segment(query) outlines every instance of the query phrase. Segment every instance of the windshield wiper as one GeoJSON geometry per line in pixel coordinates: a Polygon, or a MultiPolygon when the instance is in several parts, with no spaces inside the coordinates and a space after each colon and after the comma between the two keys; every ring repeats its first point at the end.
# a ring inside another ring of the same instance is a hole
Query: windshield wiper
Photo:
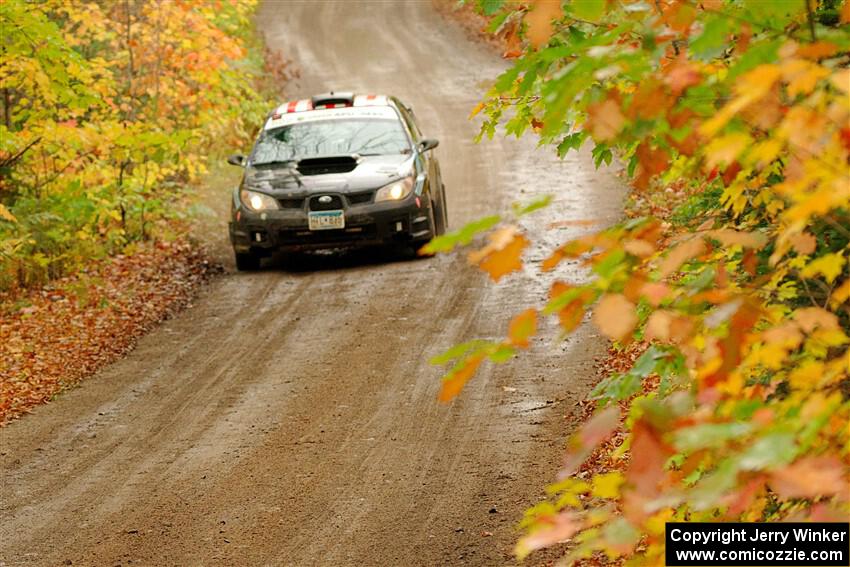
{"type": "Polygon", "coordinates": [[[378,156],[389,155],[394,155],[399,154],[406,155],[411,154],[412,150],[408,148],[393,152],[370,152],[366,153],[358,152],[351,155],[361,157],[378,156]]]}

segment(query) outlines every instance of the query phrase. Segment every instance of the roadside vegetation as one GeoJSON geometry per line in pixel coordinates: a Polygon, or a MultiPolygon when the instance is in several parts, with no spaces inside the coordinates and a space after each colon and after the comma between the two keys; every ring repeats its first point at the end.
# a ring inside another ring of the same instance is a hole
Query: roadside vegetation
{"type": "Polygon", "coordinates": [[[269,92],[282,67],[266,67],[260,42],[253,35],[254,0],[183,0],[163,3],[137,0],[77,2],[8,0],[0,3],[3,43],[0,53],[0,306],[0,355],[3,361],[0,421],[49,396],[118,355],[148,326],[189,297],[205,263],[188,243],[190,221],[197,213],[191,196],[212,163],[233,147],[243,145],[270,106],[269,92]],[[86,360],[72,361],[70,374],[44,371],[51,352],[62,352],[69,345],[86,360]],[[98,323],[96,333],[85,322],[98,323]]]}
{"type": "MultiPolygon", "coordinates": [[[[560,156],[590,143],[596,165],[619,159],[632,186],[625,221],[601,232],[559,245],[536,269],[552,280],[549,300],[520,313],[509,323],[505,340],[478,340],[459,345],[433,361],[450,365],[439,398],[453,399],[482,364],[504,362],[527,346],[542,317],[556,317],[564,334],[573,331],[587,316],[613,343],[604,378],[589,401],[586,423],[571,440],[560,476],[547,488],[550,498],[528,510],[516,551],[520,559],[541,548],[564,545],[564,564],[664,564],[664,522],[673,520],[710,521],[846,520],[850,511],[850,350],[850,125],[850,2],[627,1],[585,0],[580,2],[478,0],[477,6],[506,45],[505,56],[515,60],[471,114],[485,116],[482,135],[535,135],[560,156]],[[586,264],[593,276],[586,282],[561,280],[558,267],[566,261],[586,264]]],[[[548,203],[544,200],[516,208],[512,216],[491,216],[431,242],[429,251],[449,251],[486,233],[486,245],[468,256],[496,281],[521,268],[528,239],[514,219],[548,203]]]]}

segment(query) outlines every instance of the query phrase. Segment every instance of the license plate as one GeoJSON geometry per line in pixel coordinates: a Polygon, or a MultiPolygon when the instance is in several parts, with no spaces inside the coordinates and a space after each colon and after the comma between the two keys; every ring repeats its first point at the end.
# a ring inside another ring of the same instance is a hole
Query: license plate
{"type": "Polygon", "coordinates": [[[309,230],[343,229],[345,226],[344,211],[340,210],[335,210],[331,211],[319,211],[309,212],[308,217],[309,230]]]}

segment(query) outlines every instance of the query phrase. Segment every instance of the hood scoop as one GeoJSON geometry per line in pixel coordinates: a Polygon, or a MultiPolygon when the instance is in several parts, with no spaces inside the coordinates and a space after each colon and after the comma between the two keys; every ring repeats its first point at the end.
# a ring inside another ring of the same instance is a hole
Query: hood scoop
{"type": "Polygon", "coordinates": [[[341,173],[347,173],[354,170],[357,166],[358,162],[357,158],[353,156],[348,155],[344,156],[335,156],[315,158],[308,158],[300,160],[297,165],[298,172],[302,175],[317,175],[341,173]]]}

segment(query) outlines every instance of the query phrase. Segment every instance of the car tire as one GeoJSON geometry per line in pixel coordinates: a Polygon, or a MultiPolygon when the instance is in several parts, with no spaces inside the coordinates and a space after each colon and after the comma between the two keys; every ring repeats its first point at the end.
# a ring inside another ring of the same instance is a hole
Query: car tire
{"type": "Polygon", "coordinates": [[[433,257],[435,254],[420,254],[419,250],[428,243],[436,236],[438,235],[437,212],[434,201],[431,201],[431,205],[428,210],[429,222],[429,229],[430,235],[427,237],[414,240],[410,243],[414,256],[425,257],[433,257]]]}
{"type": "Polygon", "coordinates": [[[260,267],[260,257],[255,254],[249,252],[247,253],[243,253],[235,252],[235,261],[237,270],[245,272],[248,271],[257,271],[260,267]]]}
{"type": "Polygon", "coordinates": [[[447,212],[445,192],[445,186],[441,185],[440,193],[437,201],[433,204],[434,214],[434,235],[437,236],[442,235],[446,232],[448,223],[447,222],[447,212]]]}

